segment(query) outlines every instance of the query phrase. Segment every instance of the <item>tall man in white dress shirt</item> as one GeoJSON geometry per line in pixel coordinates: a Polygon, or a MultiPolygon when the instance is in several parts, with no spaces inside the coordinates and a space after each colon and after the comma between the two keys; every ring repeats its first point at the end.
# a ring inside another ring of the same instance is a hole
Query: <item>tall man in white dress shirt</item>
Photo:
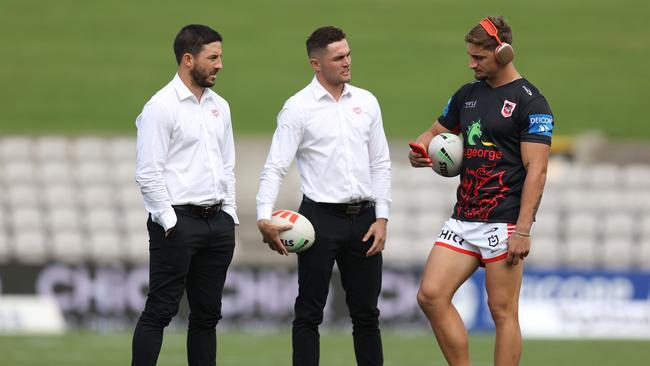
{"type": "Polygon", "coordinates": [[[309,61],[316,75],[310,84],[289,99],[278,116],[277,127],[266,163],[261,174],[257,203],[258,227],[266,244],[279,253],[286,255],[287,251],[279,239],[279,232],[288,228],[272,224],[270,219],[282,180],[295,156],[301,179],[301,190],[304,195],[299,211],[312,222],[316,233],[315,244],[308,250],[298,254],[298,271],[299,293],[296,299],[292,337],[294,365],[319,365],[319,325],[322,321],[334,262],[338,265],[353,326],[354,348],[358,365],[383,365],[383,354],[378,322],[379,312],[377,304],[381,287],[382,259],[390,201],[390,158],[379,106],[375,97],[367,91],[350,85],[351,52],[342,30],[334,27],[323,27],[314,31],[306,42],[309,61]]]}
{"type": "Polygon", "coordinates": [[[150,261],[149,290],[145,307],[135,329],[132,346],[132,366],[155,366],[161,347],[164,329],[177,312],[182,295],[186,291],[190,309],[187,342],[188,363],[192,366],[216,365],[216,326],[221,317],[221,298],[227,270],[232,259],[235,242],[234,227],[238,222],[235,203],[235,153],[229,105],[225,100],[210,89],[215,84],[216,76],[222,67],[222,38],[218,32],[204,25],[188,25],[181,29],[173,43],[178,66],[177,73],[171,82],[159,91],[147,102],[137,120],[137,157],[136,180],[140,187],[149,216],[147,224],[150,240],[150,261]]]}

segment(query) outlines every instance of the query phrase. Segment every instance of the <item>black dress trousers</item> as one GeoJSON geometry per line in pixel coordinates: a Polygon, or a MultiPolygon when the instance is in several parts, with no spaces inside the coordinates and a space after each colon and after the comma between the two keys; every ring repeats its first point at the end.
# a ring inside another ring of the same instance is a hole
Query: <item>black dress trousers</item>
{"type": "Polygon", "coordinates": [[[175,208],[178,222],[166,238],[164,229],[149,218],[147,224],[150,241],[149,291],[144,310],[136,326],[132,346],[132,366],[152,366],[156,364],[161,347],[164,329],[177,312],[184,291],[186,291],[190,310],[187,341],[188,365],[193,366],[216,366],[216,326],[221,318],[221,299],[227,271],[232,259],[235,244],[234,221],[232,217],[223,211],[219,211],[206,218],[175,208]]]}
{"type": "Polygon", "coordinates": [[[380,332],[378,324],[379,311],[377,305],[381,288],[382,272],[382,253],[366,258],[366,253],[372,245],[373,236],[366,243],[361,240],[376,219],[374,204],[365,204],[356,213],[346,210],[345,205],[317,203],[305,197],[300,208],[300,213],[309,219],[313,225],[316,233],[315,243],[310,249],[298,254],[299,291],[295,304],[295,317],[292,330],[293,366],[310,366],[319,364],[320,353],[318,328],[323,319],[323,310],[326,303],[333,266],[335,261],[339,269],[353,326],[353,339],[357,365],[383,365],[383,355],[380,332]]]}

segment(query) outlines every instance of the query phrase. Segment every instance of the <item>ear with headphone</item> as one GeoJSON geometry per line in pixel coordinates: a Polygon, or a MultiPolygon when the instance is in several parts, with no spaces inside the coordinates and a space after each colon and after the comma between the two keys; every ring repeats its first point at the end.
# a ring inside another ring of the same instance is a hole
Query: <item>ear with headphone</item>
{"type": "Polygon", "coordinates": [[[498,30],[494,23],[488,18],[484,18],[480,23],[480,24],[486,32],[498,42],[498,45],[495,50],[495,54],[497,61],[501,64],[507,64],[511,62],[514,58],[514,51],[513,47],[509,44],[501,41],[498,35],[498,30]]]}

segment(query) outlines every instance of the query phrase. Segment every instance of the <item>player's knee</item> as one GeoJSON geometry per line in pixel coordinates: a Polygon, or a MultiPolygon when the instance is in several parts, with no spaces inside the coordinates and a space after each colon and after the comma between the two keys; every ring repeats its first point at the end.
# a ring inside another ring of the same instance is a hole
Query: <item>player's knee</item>
{"type": "Polygon", "coordinates": [[[488,305],[492,318],[497,325],[502,322],[517,320],[518,316],[518,312],[516,304],[506,301],[502,301],[492,300],[488,299],[488,305]]]}
{"type": "Polygon", "coordinates": [[[432,288],[426,288],[420,287],[420,288],[417,294],[417,301],[421,309],[425,311],[432,309],[438,306],[443,300],[439,292],[432,288]]]}

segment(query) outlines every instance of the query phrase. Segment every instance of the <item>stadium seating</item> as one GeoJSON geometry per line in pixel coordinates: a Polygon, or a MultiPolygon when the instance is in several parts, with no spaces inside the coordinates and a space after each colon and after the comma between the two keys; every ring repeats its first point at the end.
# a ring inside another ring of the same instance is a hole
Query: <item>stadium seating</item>
{"type": "Polygon", "coordinates": [[[46,238],[44,233],[39,230],[25,230],[16,232],[13,238],[14,244],[13,249],[14,255],[18,262],[28,264],[44,263],[49,257],[46,238]]]}
{"type": "Polygon", "coordinates": [[[78,263],[84,261],[88,257],[82,236],[77,230],[68,231],[62,230],[53,231],[51,238],[52,252],[52,256],[54,260],[64,263],[78,263]]]}
{"type": "Polygon", "coordinates": [[[42,160],[40,165],[36,173],[37,175],[37,180],[45,187],[58,183],[69,185],[72,180],[72,170],[68,161],[64,160],[42,160]]]}
{"type": "Polygon", "coordinates": [[[558,239],[546,237],[538,237],[536,230],[534,243],[529,256],[526,260],[528,265],[535,266],[539,268],[550,268],[557,267],[560,262],[560,258],[562,258],[564,251],[559,242],[558,239]]]}
{"type": "Polygon", "coordinates": [[[649,239],[645,239],[639,242],[639,244],[636,249],[637,250],[634,255],[635,260],[634,260],[633,264],[644,270],[650,270],[650,237],[649,239]]]}
{"type": "Polygon", "coordinates": [[[603,266],[610,269],[628,269],[635,261],[635,256],[638,252],[636,242],[628,238],[613,237],[605,239],[603,243],[602,262],[603,266]]]}
{"type": "MultiPolygon", "coordinates": [[[[41,263],[51,260],[72,263],[83,261],[102,263],[120,262],[148,263],[147,213],[144,209],[141,195],[134,180],[135,164],[135,139],[131,137],[73,137],[51,136],[27,137],[0,137],[0,262],[41,263]]],[[[636,163],[627,165],[574,163],[562,156],[550,161],[546,189],[533,231],[533,249],[527,262],[532,266],[545,267],[650,268],[650,166],[636,163]]],[[[387,264],[397,266],[423,266],[442,224],[452,213],[458,178],[441,178],[428,169],[413,169],[408,164],[406,143],[391,145],[392,156],[393,198],[387,243],[384,255],[387,264]]],[[[270,139],[251,139],[237,142],[237,167],[238,213],[241,223],[238,229],[235,263],[258,263],[294,266],[295,260],[275,255],[262,243],[255,225],[255,200],[260,172],[265,160],[270,139]]],[[[301,196],[297,171],[292,166],[282,185],[276,208],[297,209],[301,196]]]]}
{"type": "Polygon", "coordinates": [[[2,156],[5,161],[12,161],[29,160],[32,156],[33,142],[33,138],[28,137],[15,136],[17,137],[6,137],[2,138],[2,142],[0,145],[0,156],[2,156]]]}
{"type": "Polygon", "coordinates": [[[6,263],[10,261],[11,255],[9,245],[4,231],[1,227],[0,230],[0,263],[6,263]]]}
{"type": "MultiPolygon", "coordinates": [[[[124,242],[125,258],[127,262],[137,264],[146,264],[149,260],[149,256],[148,235],[140,230],[141,231],[132,231],[127,233],[124,242]]],[[[142,226],[144,221],[138,221],[142,226]]]]}
{"type": "MultiPolygon", "coordinates": [[[[67,138],[58,136],[42,136],[44,137],[37,138],[35,142],[34,151],[35,157],[42,162],[48,162],[52,161],[59,162],[63,162],[66,160],[69,148],[69,141],[67,138]]],[[[49,164],[44,164],[44,166],[51,165],[49,164]]]]}

